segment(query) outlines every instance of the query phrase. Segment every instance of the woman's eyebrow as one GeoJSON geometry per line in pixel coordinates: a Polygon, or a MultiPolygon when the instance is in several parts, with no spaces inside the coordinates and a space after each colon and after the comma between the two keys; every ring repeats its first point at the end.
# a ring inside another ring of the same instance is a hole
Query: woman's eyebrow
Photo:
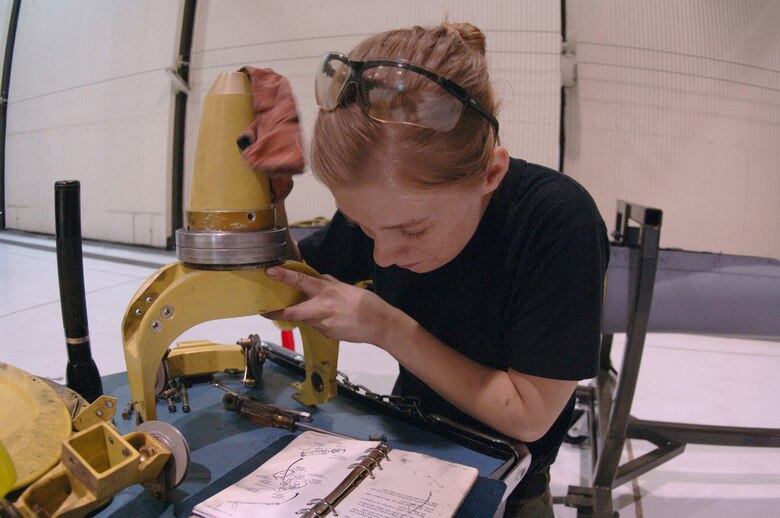
{"type": "MultiPolygon", "coordinates": [[[[420,225],[426,221],[425,219],[414,219],[407,222],[402,223],[398,224],[380,227],[380,230],[395,230],[404,229],[420,225]]],[[[349,217],[341,208],[338,209],[347,221],[349,223],[353,225],[360,226],[358,222],[349,217]]]]}
{"type": "Polygon", "coordinates": [[[412,227],[417,226],[425,222],[425,219],[415,219],[410,221],[399,224],[381,227],[380,230],[395,230],[408,228],[412,227]]]}

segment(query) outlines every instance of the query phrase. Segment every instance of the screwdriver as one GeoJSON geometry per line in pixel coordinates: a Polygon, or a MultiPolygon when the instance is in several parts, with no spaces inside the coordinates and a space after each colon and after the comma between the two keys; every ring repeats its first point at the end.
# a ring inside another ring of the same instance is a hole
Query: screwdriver
{"type": "Polygon", "coordinates": [[[239,415],[255,423],[265,426],[284,429],[293,432],[299,429],[309,430],[345,438],[349,437],[327,430],[323,429],[301,422],[302,421],[312,422],[311,414],[264,403],[229,388],[217,380],[212,385],[227,392],[223,397],[223,404],[226,409],[238,411],[239,415]]]}

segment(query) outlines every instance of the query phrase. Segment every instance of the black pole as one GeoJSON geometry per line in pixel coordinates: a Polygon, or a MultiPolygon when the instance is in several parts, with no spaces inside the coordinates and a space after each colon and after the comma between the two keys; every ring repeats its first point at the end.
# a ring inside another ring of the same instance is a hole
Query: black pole
{"type": "Polygon", "coordinates": [[[5,177],[5,158],[6,154],[5,149],[7,118],[7,107],[10,85],[10,81],[12,61],[21,0],[14,0],[11,9],[5,51],[2,75],[0,86],[0,230],[6,230],[5,177]]]}
{"type": "Polygon", "coordinates": [[[57,181],[55,185],[56,249],[61,307],[68,357],[66,372],[67,387],[75,391],[91,403],[103,393],[102,382],[96,365],[92,357],[88,325],[83,269],[80,208],[80,182],[76,180],[69,181],[57,181]]]}
{"type": "MultiPolygon", "coordinates": [[[[188,97],[186,92],[178,91],[175,98],[172,152],[172,178],[171,233],[168,237],[167,249],[175,249],[175,244],[174,236],[176,231],[184,226],[183,217],[184,152],[186,123],[186,112],[188,97]]],[[[184,6],[182,17],[182,24],[179,48],[179,65],[176,72],[182,78],[185,83],[189,84],[190,57],[193,35],[197,2],[196,0],[186,0],[184,6]]]]}
{"type": "MultiPolygon", "coordinates": [[[[558,168],[562,174],[564,171],[565,147],[566,143],[565,122],[566,98],[566,88],[562,85],[560,89],[559,123],[559,145],[558,168]]],[[[561,31],[562,45],[565,45],[566,41],[566,0],[561,0],[561,31]]]]}

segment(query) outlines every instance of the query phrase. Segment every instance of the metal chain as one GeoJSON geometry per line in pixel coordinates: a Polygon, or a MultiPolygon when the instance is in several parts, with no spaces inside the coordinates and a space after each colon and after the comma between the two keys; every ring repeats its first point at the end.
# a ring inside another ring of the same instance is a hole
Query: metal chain
{"type": "MultiPolygon", "coordinates": [[[[410,396],[382,395],[375,392],[364,385],[353,383],[346,373],[337,370],[337,381],[339,386],[361,396],[376,402],[387,405],[395,409],[424,420],[428,421],[432,419],[423,412],[420,398],[410,396]]],[[[279,346],[266,342],[261,342],[261,348],[267,357],[280,359],[284,363],[294,365],[301,369],[305,369],[305,364],[301,355],[290,355],[283,351],[279,346]]]]}
{"type": "Polygon", "coordinates": [[[351,382],[347,374],[341,371],[337,371],[337,380],[340,385],[345,388],[370,399],[379,402],[389,405],[407,413],[423,419],[427,419],[426,415],[422,411],[420,398],[411,396],[387,395],[382,395],[373,391],[364,385],[351,382]]]}

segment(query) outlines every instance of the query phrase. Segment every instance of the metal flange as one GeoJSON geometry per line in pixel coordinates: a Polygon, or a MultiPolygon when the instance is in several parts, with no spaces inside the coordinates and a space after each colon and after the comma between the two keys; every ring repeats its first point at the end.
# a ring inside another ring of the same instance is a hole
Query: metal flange
{"type": "Polygon", "coordinates": [[[166,490],[172,489],[178,486],[183,480],[189,467],[191,454],[189,446],[186,440],[179,430],[172,425],[168,423],[160,421],[147,421],[137,427],[137,431],[146,433],[158,440],[170,451],[172,457],[165,466],[164,481],[166,490]]]}
{"type": "Polygon", "coordinates": [[[284,255],[286,248],[286,228],[275,228],[267,230],[248,232],[197,232],[180,229],[176,231],[176,244],[177,256],[182,262],[194,265],[217,266],[237,266],[270,263],[280,260],[284,255]]]}

